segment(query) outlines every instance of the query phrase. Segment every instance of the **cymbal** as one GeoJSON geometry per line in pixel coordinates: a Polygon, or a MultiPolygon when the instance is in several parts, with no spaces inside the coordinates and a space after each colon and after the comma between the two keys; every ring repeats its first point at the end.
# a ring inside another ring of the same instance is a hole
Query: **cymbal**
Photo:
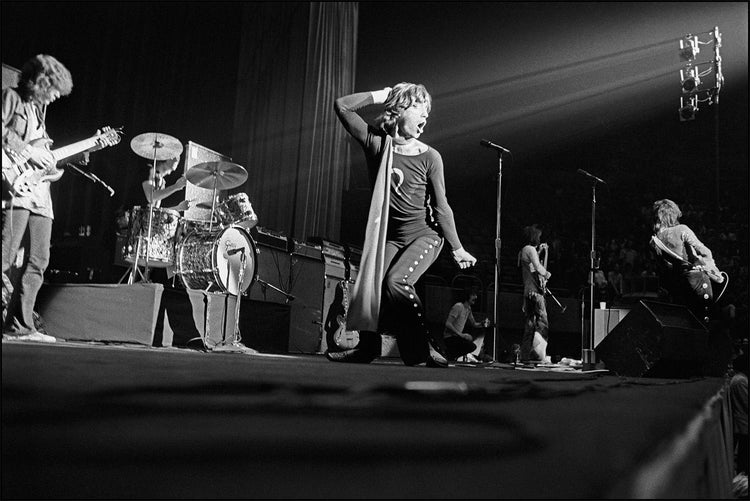
{"type": "Polygon", "coordinates": [[[183,147],[179,140],[166,134],[149,132],[141,134],[135,137],[131,141],[131,149],[139,156],[152,160],[165,160],[179,157],[183,151],[183,147]]]}
{"type": "Polygon", "coordinates": [[[246,180],[248,176],[247,171],[241,166],[234,163],[223,161],[213,161],[202,163],[189,168],[186,174],[187,180],[199,187],[204,188],[222,190],[231,189],[242,185],[246,180]]]}

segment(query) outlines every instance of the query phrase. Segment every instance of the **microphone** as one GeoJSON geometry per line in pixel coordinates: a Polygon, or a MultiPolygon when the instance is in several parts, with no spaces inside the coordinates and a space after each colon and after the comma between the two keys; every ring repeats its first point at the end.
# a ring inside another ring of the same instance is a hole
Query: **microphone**
{"type": "Polygon", "coordinates": [[[487,147],[492,148],[505,153],[510,153],[510,151],[509,150],[490,141],[485,139],[484,139],[480,141],[480,145],[487,147]]]}
{"type": "Polygon", "coordinates": [[[593,175],[584,170],[579,168],[577,171],[577,173],[581,174],[600,183],[607,184],[604,180],[593,175]]]}
{"type": "Polygon", "coordinates": [[[232,249],[227,251],[227,256],[230,256],[235,254],[239,252],[243,252],[244,254],[245,249],[244,247],[240,247],[238,248],[232,249]]]}

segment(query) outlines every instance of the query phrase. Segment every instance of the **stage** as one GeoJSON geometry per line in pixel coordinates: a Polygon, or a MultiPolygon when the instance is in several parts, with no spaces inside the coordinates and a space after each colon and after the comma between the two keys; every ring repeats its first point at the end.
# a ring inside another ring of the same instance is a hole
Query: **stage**
{"type": "Polygon", "coordinates": [[[579,371],[525,370],[501,364],[483,367],[455,364],[447,369],[404,366],[398,358],[383,357],[368,365],[330,363],[322,355],[268,353],[242,354],[128,343],[64,340],[48,345],[10,341],[2,344],[2,499],[119,498],[579,498],[731,498],[731,437],[725,379],[712,377],[680,379],[633,378],[579,371]]]}

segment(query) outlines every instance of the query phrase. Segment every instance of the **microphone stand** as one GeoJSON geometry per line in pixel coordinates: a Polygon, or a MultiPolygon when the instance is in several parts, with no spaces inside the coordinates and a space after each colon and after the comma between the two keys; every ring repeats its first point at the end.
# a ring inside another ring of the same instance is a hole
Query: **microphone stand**
{"type": "Polygon", "coordinates": [[[582,329],[582,370],[594,370],[596,361],[593,343],[594,315],[594,273],[596,264],[595,245],[595,227],[596,205],[596,187],[598,180],[593,178],[592,183],[591,225],[591,248],[590,252],[589,289],[590,304],[589,313],[589,330],[582,329]]]}
{"type": "Polygon", "coordinates": [[[493,349],[493,361],[498,362],[498,340],[499,310],[498,306],[500,279],[501,253],[501,209],[502,165],[502,151],[498,149],[497,152],[498,165],[497,184],[496,224],[495,247],[495,260],[494,305],[493,349]]]}

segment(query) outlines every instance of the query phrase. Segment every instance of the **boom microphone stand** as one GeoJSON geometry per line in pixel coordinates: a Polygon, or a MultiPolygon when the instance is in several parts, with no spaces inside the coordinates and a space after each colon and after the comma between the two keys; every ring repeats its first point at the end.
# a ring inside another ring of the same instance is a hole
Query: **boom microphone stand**
{"type": "Polygon", "coordinates": [[[481,140],[480,145],[491,148],[496,150],[498,161],[497,190],[496,221],[495,250],[495,257],[496,261],[495,268],[494,299],[494,316],[493,339],[493,361],[498,361],[498,346],[497,339],[499,320],[498,316],[499,312],[498,303],[500,280],[501,250],[501,210],[502,166],[502,153],[510,153],[510,151],[487,140],[481,140]]]}
{"type": "Polygon", "coordinates": [[[598,265],[596,258],[595,243],[595,227],[596,205],[596,187],[597,183],[601,183],[606,184],[606,182],[582,169],[578,169],[577,172],[589,178],[592,182],[591,228],[591,245],[590,256],[589,285],[590,289],[589,294],[590,299],[589,318],[589,330],[582,329],[582,370],[591,370],[595,368],[596,361],[593,343],[594,315],[594,292],[595,288],[594,279],[594,272],[598,265]]]}

